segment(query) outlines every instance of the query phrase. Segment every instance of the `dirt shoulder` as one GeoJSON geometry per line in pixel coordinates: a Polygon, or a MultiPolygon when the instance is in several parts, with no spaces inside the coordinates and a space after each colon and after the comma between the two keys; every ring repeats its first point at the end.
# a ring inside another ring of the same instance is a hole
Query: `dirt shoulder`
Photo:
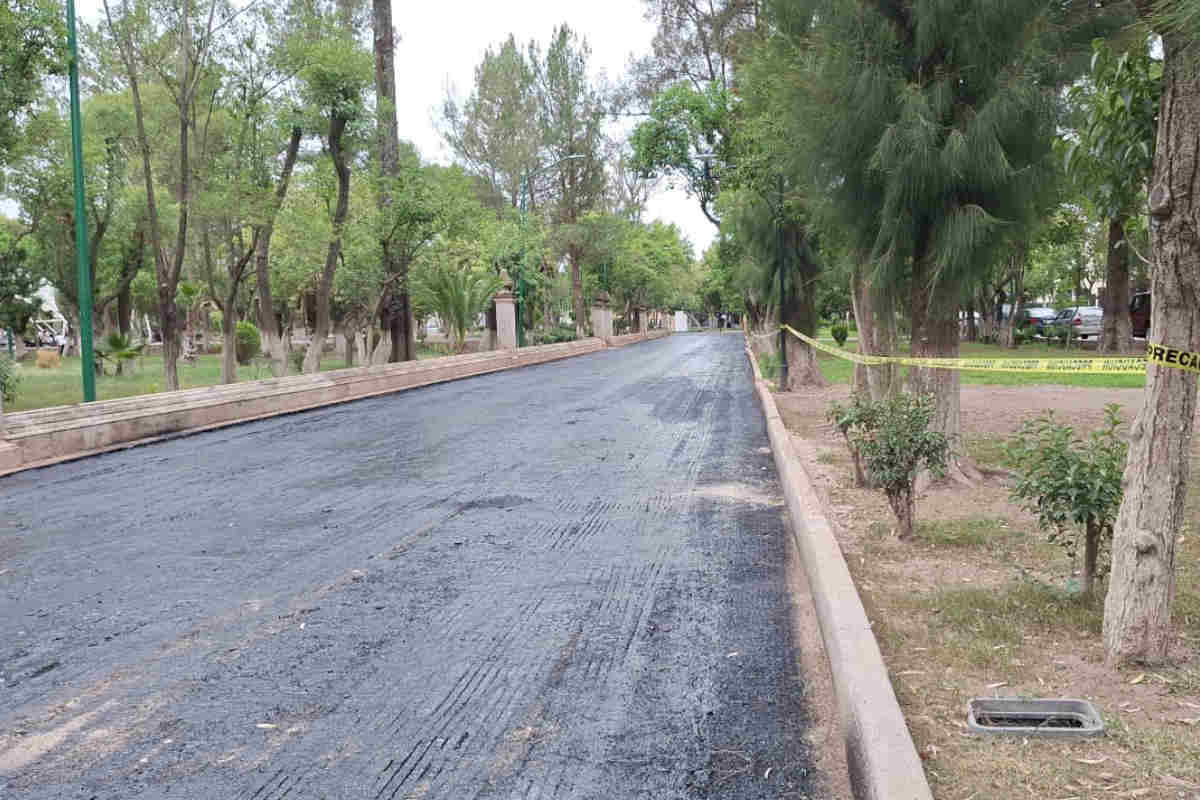
{"type": "MultiPolygon", "coordinates": [[[[1076,567],[1060,547],[1050,544],[1031,516],[1012,501],[1002,478],[973,488],[936,484],[918,502],[918,540],[900,544],[883,493],[855,488],[846,446],[824,418],[830,401],[846,397],[848,386],[775,396],[796,447],[824,501],[874,628],[936,797],[957,799],[998,797],[1079,798],[1087,797],[1200,798],[1200,515],[1200,469],[1194,470],[1187,514],[1190,523],[1178,542],[1177,638],[1173,663],[1163,668],[1114,672],[1104,667],[1101,638],[1103,587],[1090,603],[1069,591],[1076,567]],[[1073,743],[977,738],[966,733],[965,708],[971,697],[1022,696],[1087,698],[1098,706],[1108,727],[1106,737],[1073,743]]],[[[972,386],[962,389],[963,431],[971,451],[982,463],[997,460],[1005,440],[1025,419],[1049,408],[1083,432],[1100,422],[1106,404],[1117,403],[1131,420],[1141,403],[1141,389],[1093,389],[1055,386],[1011,387],[972,386]]]]}

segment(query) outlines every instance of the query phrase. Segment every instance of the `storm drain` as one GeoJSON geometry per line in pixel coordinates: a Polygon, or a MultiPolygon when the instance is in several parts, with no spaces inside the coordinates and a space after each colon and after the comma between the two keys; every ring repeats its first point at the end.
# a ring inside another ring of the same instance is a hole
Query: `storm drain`
{"type": "Polygon", "coordinates": [[[975,698],[968,703],[968,727],[974,734],[1058,737],[1090,737],[1102,734],[1105,727],[1097,709],[1088,701],[1072,699],[975,698]]]}

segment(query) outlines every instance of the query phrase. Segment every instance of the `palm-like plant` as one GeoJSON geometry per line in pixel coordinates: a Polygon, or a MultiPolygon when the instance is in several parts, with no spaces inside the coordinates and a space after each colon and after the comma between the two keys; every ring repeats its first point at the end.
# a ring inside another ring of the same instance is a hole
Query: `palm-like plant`
{"type": "Polygon", "coordinates": [[[419,306],[437,314],[454,335],[456,354],[464,351],[467,332],[477,317],[483,313],[492,297],[502,286],[501,278],[493,274],[462,267],[440,265],[432,267],[414,281],[414,298],[419,306]]]}
{"type": "Polygon", "coordinates": [[[131,338],[114,331],[107,335],[100,347],[96,348],[96,355],[101,363],[108,361],[114,363],[116,374],[121,374],[123,364],[140,356],[144,347],[144,343],[134,344],[131,338]]]}

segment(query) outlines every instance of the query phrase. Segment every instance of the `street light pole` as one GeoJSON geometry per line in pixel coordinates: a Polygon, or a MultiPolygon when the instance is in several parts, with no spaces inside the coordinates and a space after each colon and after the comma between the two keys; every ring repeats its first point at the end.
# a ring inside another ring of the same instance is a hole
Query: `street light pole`
{"type": "Polygon", "coordinates": [[[74,0],[66,0],[69,54],[69,83],[72,156],[73,160],[78,297],[79,301],[82,382],[84,403],[95,401],[95,367],[93,361],[92,321],[92,293],[89,257],[82,151],[82,131],[79,96],[78,75],[78,56],[75,7],[74,0]]]}

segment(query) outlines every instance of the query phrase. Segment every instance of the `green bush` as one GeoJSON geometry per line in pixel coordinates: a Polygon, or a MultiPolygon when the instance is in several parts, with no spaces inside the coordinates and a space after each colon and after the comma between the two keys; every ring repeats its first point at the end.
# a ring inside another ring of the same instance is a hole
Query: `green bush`
{"type": "Polygon", "coordinates": [[[259,330],[255,325],[246,320],[240,320],[235,327],[235,353],[236,361],[241,365],[248,365],[254,357],[258,355],[261,349],[261,338],[259,330]]]}
{"type": "Polygon", "coordinates": [[[306,349],[302,348],[298,348],[290,351],[288,357],[293,369],[294,373],[299,374],[303,372],[303,366],[306,355],[306,349]]]}
{"type": "Polygon", "coordinates": [[[861,454],[851,434],[852,429],[869,429],[875,426],[875,419],[879,406],[861,393],[854,393],[848,404],[844,405],[836,401],[831,404],[827,413],[827,417],[844,437],[852,457],[855,473],[856,487],[871,487],[863,467],[861,454]]]}
{"type": "Polygon", "coordinates": [[[831,326],[831,335],[835,340],[839,347],[843,347],[848,337],[848,329],[846,325],[840,322],[831,326]]]}
{"type": "Polygon", "coordinates": [[[936,410],[933,396],[898,393],[876,401],[865,398],[857,399],[850,409],[830,410],[840,428],[848,415],[853,418],[845,425],[848,438],[861,460],[866,479],[873,485],[883,490],[898,521],[899,537],[903,540],[912,537],[915,527],[915,482],[921,469],[928,469],[939,478],[944,472],[951,444],[944,434],[928,429],[936,410]]]}
{"type": "Polygon", "coordinates": [[[573,326],[560,324],[548,331],[538,330],[533,333],[532,337],[532,341],[534,345],[553,344],[574,341],[576,340],[576,332],[573,326]]]}
{"type": "Polygon", "coordinates": [[[758,356],[759,369],[765,379],[774,380],[778,377],[780,364],[780,360],[775,352],[764,352],[758,356]]]}
{"type": "Polygon", "coordinates": [[[0,393],[3,397],[3,401],[10,404],[15,402],[17,391],[21,378],[16,364],[6,356],[0,356],[0,393]]]}
{"type": "Polygon", "coordinates": [[[1007,453],[1019,476],[1012,490],[1012,497],[1038,517],[1041,524],[1049,529],[1048,539],[1061,545],[1072,559],[1076,558],[1080,533],[1084,540],[1083,592],[1090,595],[1096,578],[1101,572],[1101,551],[1111,544],[1112,530],[1123,494],[1122,479],[1127,453],[1127,445],[1117,432],[1122,422],[1119,405],[1106,405],[1104,426],[1092,432],[1086,440],[1081,440],[1070,426],[1058,423],[1051,411],[1025,423],[1007,447],[1007,453]]]}

